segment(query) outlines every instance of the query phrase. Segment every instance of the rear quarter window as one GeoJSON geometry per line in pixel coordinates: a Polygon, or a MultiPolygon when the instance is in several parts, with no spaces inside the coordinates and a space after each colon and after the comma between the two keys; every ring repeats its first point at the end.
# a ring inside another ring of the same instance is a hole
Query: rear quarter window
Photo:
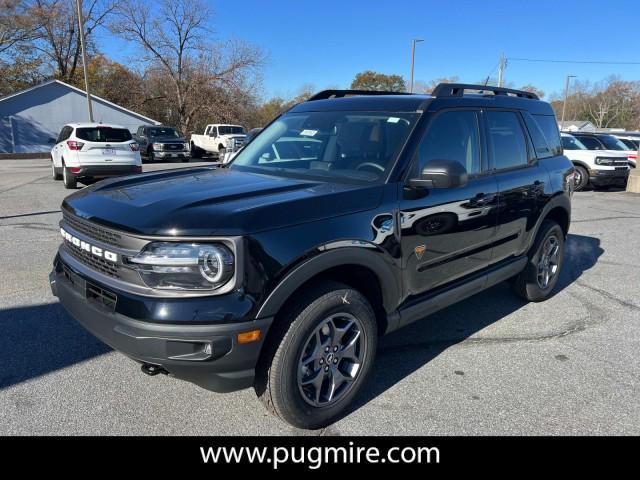
{"type": "Polygon", "coordinates": [[[132,135],[128,129],[107,127],[89,127],[85,128],[76,128],[76,137],[82,140],[100,143],[106,143],[111,142],[115,143],[128,141],[132,139],[132,135]]]}
{"type": "Polygon", "coordinates": [[[562,155],[562,146],[557,121],[555,115],[532,115],[533,118],[542,132],[546,140],[552,156],[562,155]]]}

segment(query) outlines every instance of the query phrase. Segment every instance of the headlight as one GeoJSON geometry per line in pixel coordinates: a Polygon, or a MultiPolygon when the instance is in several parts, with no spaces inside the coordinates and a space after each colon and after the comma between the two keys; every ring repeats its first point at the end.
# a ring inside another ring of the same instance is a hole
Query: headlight
{"type": "Polygon", "coordinates": [[[598,165],[612,165],[613,163],[612,159],[606,158],[596,157],[595,162],[598,165]]]}
{"type": "Polygon", "coordinates": [[[235,265],[233,253],[225,246],[220,244],[173,243],[167,242],[155,242],[148,245],[141,253],[128,259],[129,263],[138,270],[143,280],[149,287],[159,289],[198,290],[216,290],[229,282],[234,277],[235,265]]]}
{"type": "Polygon", "coordinates": [[[183,150],[188,150],[190,149],[190,145],[188,143],[184,143],[186,144],[183,144],[183,150]]]}
{"type": "Polygon", "coordinates": [[[159,143],[153,143],[152,146],[153,150],[158,151],[162,151],[163,147],[163,144],[159,143]]]}

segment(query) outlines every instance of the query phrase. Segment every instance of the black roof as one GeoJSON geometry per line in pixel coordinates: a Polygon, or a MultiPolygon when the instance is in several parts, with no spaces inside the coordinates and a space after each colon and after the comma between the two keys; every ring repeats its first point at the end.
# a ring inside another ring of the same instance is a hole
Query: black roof
{"type": "Polygon", "coordinates": [[[474,85],[442,84],[435,88],[434,93],[445,92],[437,96],[425,94],[408,94],[404,93],[349,91],[331,90],[318,93],[309,100],[293,107],[288,111],[292,113],[318,111],[368,111],[411,112],[434,111],[444,108],[465,106],[472,107],[488,107],[526,110],[534,114],[553,115],[551,104],[538,100],[536,96],[527,92],[474,85]],[[464,94],[465,89],[482,89],[496,92],[488,94],[464,94]]]}

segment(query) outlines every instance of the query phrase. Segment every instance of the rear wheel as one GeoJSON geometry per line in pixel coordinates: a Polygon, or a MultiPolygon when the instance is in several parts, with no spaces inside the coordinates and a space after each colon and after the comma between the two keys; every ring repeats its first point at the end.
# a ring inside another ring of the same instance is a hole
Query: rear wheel
{"type": "Polygon", "coordinates": [[[329,282],[311,288],[302,294],[297,304],[287,309],[286,316],[279,319],[272,334],[270,343],[265,346],[265,353],[258,367],[255,390],[257,394],[270,412],[296,427],[315,429],[328,425],[344,413],[364,384],[373,364],[377,345],[377,323],[372,307],[363,295],[348,286],[337,283],[329,282]]]}
{"type": "Polygon", "coordinates": [[[563,263],[565,239],[563,230],[557,223],[551,220],[543,220],[530,254],[526,268],[514,279],[513,288],[516,294],[529,301],[537,302],[545,300],[549,297],[559,278],[563,263]]]}
{"type": "Polygon", "coordinates": [[[67,167],[63,165],[63,182],[66,189],[76,189],[77,187],[77,181],[73,173],[71,173],[67,167]]]}
{"type": "Polygon", "coordinates": [[[584,190],[587,186],[589,180],[588,171],[583,167],[575,164],[574,169],[574,191],[580,191],[584,190]]]}
{"type": "Polygon", "coordinates": [[[58,169],[56,168],[54,163],[52,159],[52,179],[58,181],[62,179],[62,176],[58,169]]]}

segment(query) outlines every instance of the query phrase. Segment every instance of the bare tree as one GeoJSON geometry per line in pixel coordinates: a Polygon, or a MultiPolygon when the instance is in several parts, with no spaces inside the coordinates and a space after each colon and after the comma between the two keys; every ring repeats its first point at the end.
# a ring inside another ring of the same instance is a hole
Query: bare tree
{"type": "MultiPolygon", "coordinates": [[[[77,17],[74,1],[69,0],[31,0],[29,12],[37,28],[38,39],[34,42],[33,46],[53,67],[58,78],[65,81],[69,81],[74,77],[81,58],[81,51],[77,17]]],[[[92,48],[91,38],[94,31],[105,24],[109,16],[118,4],[118,0],[82,0],[85,36],[88,44],[92,48]]]]}
{"type": "Polygon", "coordinates": [[[33,40],[36,34],[34,23],[27,10],[27,3],[23,0],[0,0],[0,56],[18,47],[24,43],[33,40]]]}
{"type": "Polygon", "coordinates": [[[189,132],[197,114],[207,108],[207,100],[219,89],[233,89],[245,83],[255,69],[265,60],[259,49],[237,40],[221,43],[212,40],[213,33],[208,26],[208,20],[211,15],[210,7],[201,0],[161,0],[157,3],[140,0],[124,0],[117,10],[119,15],[111,25],[112,31],[129,41],[137,43],[145,53],[141,59],[148,71],[164,77],[169,84],[167,95],[174,104],[172,109],[180,131],[189,132]]]}

